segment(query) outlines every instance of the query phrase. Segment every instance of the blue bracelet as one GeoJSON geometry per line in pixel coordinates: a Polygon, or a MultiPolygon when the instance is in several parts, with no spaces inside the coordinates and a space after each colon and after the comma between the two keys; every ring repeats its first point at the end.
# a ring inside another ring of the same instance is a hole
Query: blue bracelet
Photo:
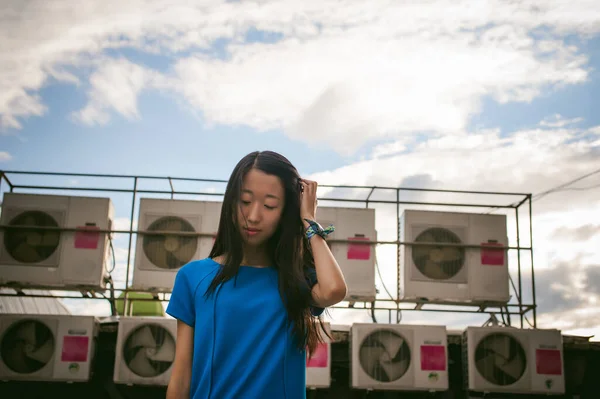
{"type": "Polygon", "coordinates": [[[310,225],[306,230],[306,235],[309,240],[315,235],[318,235],[325,239],[326,236],[334,232],[335,228],[333,224],[329,225],[328,227],[324,228],[316,222],[308,219],[303,219],[310,225]]]}

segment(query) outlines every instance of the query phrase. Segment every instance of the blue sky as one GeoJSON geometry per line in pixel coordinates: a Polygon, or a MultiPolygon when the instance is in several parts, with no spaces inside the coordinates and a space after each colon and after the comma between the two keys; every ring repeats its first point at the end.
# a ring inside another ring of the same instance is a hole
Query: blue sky
{"type": "MultiPolygon", "coordinates": [[[[490,2],[475,9],[470,2],[434,2],[410,8],[376,2],[352,2],[334,14],[335,3],[266,2],[262,5],[214,2],[203,8],[194,3],[164,8],[161,0],[148,0],[144,7],[90,2],[70,13],[71,2],[37,3],[20,10],[16,2],[6,2],[6,20],[0,20],[0,35],[9,38],[0,49],[0,117],[0,169],[11,170],[153,175],[226,179],[237,161],[249,151],[269,149],[283,153],[306,175],[326,184],[397,185],[404,181],[438,188],[540,192],[600,168],[600,116],[596,105],[600,100],[600,11],[588,1],[572,1],[566,14],[558,2],[540,2],[537,13],[522,5],[490,2]]],[[[600,281],[582,292],[580,281],[600,267],[600,256],[587,248],[599,244],[600,226],[586,215],[600,212],[596,189],[556,193],[536,202],[536,263],[540,268],[540,280],[548,282],[543,322],[552,326],[556,319],[567,318],[559,327],[578,332],[600,332],[600,305],[596,305],[600,281]],[[567,239],[585,227],[591,232],[582,243],[567,239]],[[594,316],[574,316],[573,308],[589,310],[594,316]]],[[[596,174],[575,187],[594,186],[600,178],[596,174]]],[[[119,218],[128,218],[129,209],[122,205],[116,210],[119,218]]],[[[383,270],[385,276],[393,280],[393,270],[383,270]]]]}

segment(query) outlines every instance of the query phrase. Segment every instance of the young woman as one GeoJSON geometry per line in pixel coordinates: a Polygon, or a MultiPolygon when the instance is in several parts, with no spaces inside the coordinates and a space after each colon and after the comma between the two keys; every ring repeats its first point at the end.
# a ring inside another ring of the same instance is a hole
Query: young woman
{"type": "Polygon", "coordinates": [[[167,398],[227,399],[232,398],[296,399],[305,397],[305,377],[306,347],[311,354],[319,340],[318,320],[324,309],[343,300],[346,294],[346,284],[342,273],[322,235],[312,233],[321,226],[315,226],[317,183],[300,178],[296,169],[286,158],[274,152],[252,152],[244,157],[233,170],[225,192],[216,240],[208,258],[191,262],[178,270],[167,313],[177,319],[177,344],[172,374],[167,391],[167,398]]]}

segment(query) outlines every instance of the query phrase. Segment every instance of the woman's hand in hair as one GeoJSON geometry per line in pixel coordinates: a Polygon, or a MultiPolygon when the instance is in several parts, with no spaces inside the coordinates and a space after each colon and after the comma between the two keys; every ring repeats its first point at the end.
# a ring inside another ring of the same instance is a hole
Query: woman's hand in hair
{"type": "Polygon", "coordinates": [[[315,220],[317,205],[317,189],[318,185],[317,182],[304,179],[300,179],[301,189],[301,206],[300,210],[302,221],[307,225],[306,221],[303,219],[315,220]]]}
{"type": "MultiPolygon", "coordinates": [[[[337,262],[325,240],[320,235],[314,235],[310,240],[312,254],[314,259],[317,282],[312,289],[313,304],[319,307],[325,308],[338,303],[345,298],[347,291],[346,283],[342,272],[337,262]]],[[[301,179],[302,190],[301,203],[301,216],[305,226],[308,227],[308,223],[303,219],[315,220],[317,205],[317,182],[301,179]]]]}

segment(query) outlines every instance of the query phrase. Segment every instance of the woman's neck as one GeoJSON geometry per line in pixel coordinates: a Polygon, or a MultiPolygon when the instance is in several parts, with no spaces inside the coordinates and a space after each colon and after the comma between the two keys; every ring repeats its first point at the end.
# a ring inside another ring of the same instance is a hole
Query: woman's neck
{"type": "Polygon", "coordinates": [[[244,246],[244,254],[242,262],[243,265],[261,267],[267,267],[271,265],[271,261],[270,257],[267,252],[266,247],[263,246],[259,247],[244,246]]]}

